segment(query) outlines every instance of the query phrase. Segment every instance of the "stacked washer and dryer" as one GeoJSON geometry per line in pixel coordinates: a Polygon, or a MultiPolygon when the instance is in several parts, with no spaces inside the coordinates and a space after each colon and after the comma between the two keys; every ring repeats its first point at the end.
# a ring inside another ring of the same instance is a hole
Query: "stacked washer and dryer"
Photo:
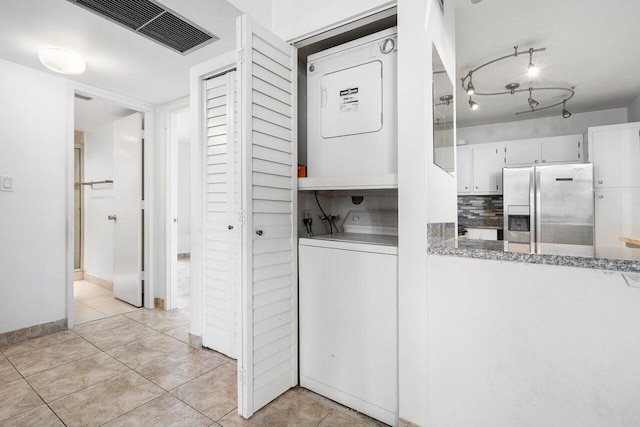
{"type": "MultiPolygon", "coordinates": [[[[355,208],[347,214],[342,225],[344,232],[299,239],[300,382],[302,386],[391,425],[397,425],[397,321],[398,221],[397,210],[359,210],[355,208]]],[[[371,178],[397,173],[397,29],[392,28],[310,56],[307,62],[308,131],[307,140],[308,177],[320,177],[371,178]]]]}

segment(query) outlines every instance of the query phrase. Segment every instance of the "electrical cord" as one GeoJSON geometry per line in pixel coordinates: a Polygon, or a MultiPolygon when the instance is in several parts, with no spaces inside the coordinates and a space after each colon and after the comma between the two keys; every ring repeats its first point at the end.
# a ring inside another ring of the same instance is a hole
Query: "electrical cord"
{"type": "MultiPolygon", "coordinates": [[[[315,199],[319,208],[323,215],[322,220],[324,221],[328,221],[330,226],[330,234],[333,234],[333,227],[334,225],[332,220],[330,216],[327,215],[321,206],[319,202],[318,196],[318,192],[314,190],[315,199]]],[[[338,234],[337,225],[336,227],[336,234],[338,234]]]]}

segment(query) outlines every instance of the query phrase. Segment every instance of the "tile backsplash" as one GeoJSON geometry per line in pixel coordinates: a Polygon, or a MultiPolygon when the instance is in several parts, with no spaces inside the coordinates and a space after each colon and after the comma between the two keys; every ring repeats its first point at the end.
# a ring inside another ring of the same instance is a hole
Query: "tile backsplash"
{"type": "Polygon", "coordinates": [[[485,196],[473,195],[467,196],[458,196],[458,220],[459,224],[468,224],[473,223],[475,224],[485,222],[488,224],[496,223],[500,224],[503,220],[503,196],[499,195],[485,196]]]}

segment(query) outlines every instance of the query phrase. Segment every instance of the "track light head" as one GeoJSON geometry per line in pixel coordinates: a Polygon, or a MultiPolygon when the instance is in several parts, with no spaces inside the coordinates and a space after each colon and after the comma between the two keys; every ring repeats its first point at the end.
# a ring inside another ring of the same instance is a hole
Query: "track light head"
{"type": "Polygon", "coordinates": [[[470,96],[469,101],[469,103],[471,110],[476,111],[474,110],[478,110],[479,106],[479,104],[472,100],[470,96]]]}
{"type": "Polygon", "coordinates": [[[566,101],[567,100],[563,101],[563,106],[562,117],[566,119],[570,117],[571,117],[572,113],[569,112],[566,108],[566,101]]]}
{"type": "Polygon", "coordinates": [[[532,98],[532,92],[533,88],[530,87],[529,90],[530,95],[528,99],[529,107],[530,105],[531,109],[535,109],[539,104],[539,102],[532,98]]]}
{"type": "Polygon", "coordinates": [[[537,66],[533,63],[533,48],[530,48],[529,51],[530,56],[530,60],[528,66],[528,73],[529,77],[534,77],[538,74],[539,70],[537,66]]]}
{"type": "Polygon", "coordinates": [[[475,94],[475,89],[471,80],[470,80],[467,86],[467,93],[468,95],[472,95],[475,94]]]}

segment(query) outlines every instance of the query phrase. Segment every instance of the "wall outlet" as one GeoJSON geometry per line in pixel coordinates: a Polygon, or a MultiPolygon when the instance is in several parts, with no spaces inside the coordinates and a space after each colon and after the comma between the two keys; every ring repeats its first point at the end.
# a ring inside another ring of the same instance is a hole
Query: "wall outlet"
{"type": "Polygon", "coordinates": [[[0,191],[9,192],[13,192],[14,190],[14,178],[15,177],[11,176],[2,175],[1,177],[0,175],[0,191]]]}

